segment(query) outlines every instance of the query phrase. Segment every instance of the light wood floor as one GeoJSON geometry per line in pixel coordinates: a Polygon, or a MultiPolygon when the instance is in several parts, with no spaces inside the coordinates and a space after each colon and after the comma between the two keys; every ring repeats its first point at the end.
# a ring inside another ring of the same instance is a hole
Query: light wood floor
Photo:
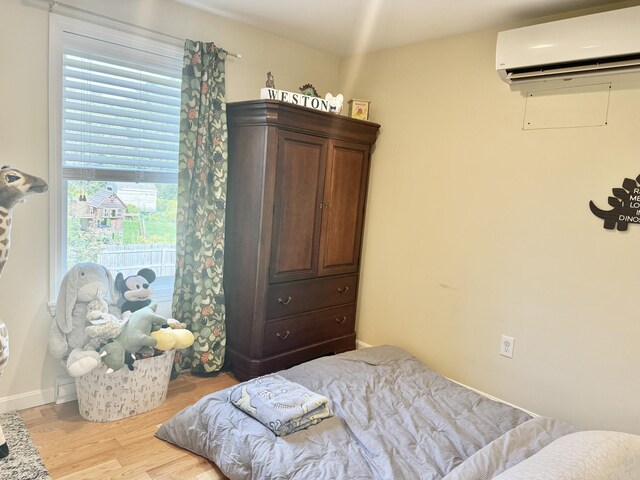
{"type": "Polygon", "coordinates": [[[207,394],[238,383],[231,373],[224,372],[213,378],[204,378],[184,374],[170,383],[166,403],[152,411],[115,422],[97,423],[85,420],[79,415],[77,401],[59,405],[50,404],[24,410],[20,412],[47,468],[53,480],[101,480],[114,479],[127,480],[212,480],[225,478],[214,464],[203,458],[153,437],[158,426],[183,408],[194,403],[207,394]]]}

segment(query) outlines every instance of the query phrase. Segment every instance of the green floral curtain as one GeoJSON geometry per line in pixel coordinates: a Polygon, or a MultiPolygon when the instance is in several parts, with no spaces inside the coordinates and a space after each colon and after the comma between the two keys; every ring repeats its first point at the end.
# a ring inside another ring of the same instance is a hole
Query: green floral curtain
{"type": "Polygon", "coordinates": [[[209,373],[219,371],[223,365],[226,339],[225,332],[225,311],[223,283],[224,234],[227,173],[227,136],[225,90],[225,64],[226,52],[213,44],[187,40],[185,44],[181,99],[177,229],[177,251],[175,285],[173,299],[173,316],[194,333],[195,341],[191,348],[176,352],[173,375],[174,379],[184,368],[197,373],[209,373]]]}

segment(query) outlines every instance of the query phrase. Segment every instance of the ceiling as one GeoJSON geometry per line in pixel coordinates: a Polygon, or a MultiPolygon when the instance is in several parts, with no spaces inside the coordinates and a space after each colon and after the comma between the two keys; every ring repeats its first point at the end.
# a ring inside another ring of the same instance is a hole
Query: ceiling
{"type": "Polygon", "coordinates": [[[431,39],[563,13],[579,9],[618,3],[619,0],[355,0],[322,0],[318,3],[304,2],[297,0],[175,0],[248,25],[323,51],[341,56],[372,51],[419,42],[431,39]]]}

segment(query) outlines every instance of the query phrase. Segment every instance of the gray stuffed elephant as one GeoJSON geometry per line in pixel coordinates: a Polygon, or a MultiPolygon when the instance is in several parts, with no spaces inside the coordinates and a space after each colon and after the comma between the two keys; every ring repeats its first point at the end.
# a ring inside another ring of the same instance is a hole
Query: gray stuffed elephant
{"type": "Polygon", "coordinates": [[[85,351],[84,347],[90,340],[85,328],[90,325],[87,320],[87,305],[100,294],[108,304],[109,313],[120,318],[120,311],[117,306],[118,294],[115,287],[112,275],[106,267],[95,263],[87,262],[77,264],[68,271],[63,280],[58,295],[56,307],[56,315],[51,328],[48,345],[48,349],[51,355],[66,362],[67,369],[72,376],[81,376],[101,364],[99,354],[94,351],[85,351]]]}

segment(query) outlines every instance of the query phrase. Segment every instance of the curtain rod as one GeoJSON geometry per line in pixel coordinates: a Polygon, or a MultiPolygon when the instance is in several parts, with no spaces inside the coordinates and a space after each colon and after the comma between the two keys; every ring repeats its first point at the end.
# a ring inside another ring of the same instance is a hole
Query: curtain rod
{"type": "MultiPolygon", "coordinates": [[[[50,12],[59,13],[54,10],[62,9],[66,9],[78,14],[90,16],[102,19],[107,21],[112,22],[128,27],[144,31],[151,34],[156,35],[173,40],[177,43],[180,42],[180,46],[184,45],[185,39],[139,25],[104,15],[67,4],[54,0],[23,0],[25,3],[41,7],[41,8],[46,6],[50,12]]],[[[227,52],[227,55],[240,59],[243,57],[240,53],[227,52]]]]}

